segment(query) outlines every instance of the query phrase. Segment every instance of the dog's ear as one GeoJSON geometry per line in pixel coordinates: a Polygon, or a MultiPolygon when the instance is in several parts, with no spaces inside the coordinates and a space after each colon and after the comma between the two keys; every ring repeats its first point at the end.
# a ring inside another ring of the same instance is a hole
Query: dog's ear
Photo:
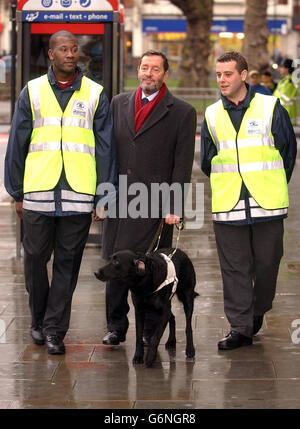
{"type": "Polygon", "coordinates": [[[145,273],[145,263],[140,259],[134,259],[134,264],[137,276],[143,276],[145,273]]]}

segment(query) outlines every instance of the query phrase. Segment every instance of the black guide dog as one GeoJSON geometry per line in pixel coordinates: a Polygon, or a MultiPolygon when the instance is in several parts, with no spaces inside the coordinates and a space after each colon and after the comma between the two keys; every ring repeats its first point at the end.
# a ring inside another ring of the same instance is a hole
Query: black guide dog
{"type": "MultiPolygon", "coordinates": [[[[165,282],[168,272],[168,263],[161,254],[168,256],[175,250],[171,248],[162,248],[155,252],[142,254],[127,250],[119,251],[113,254],[107,265],[99,269],[95,276],[102,281],[116,279],[124,282],[131,291],[132,299],[135,309],[136,333],[136,347],[133,364],[144,363],[144,350],[143,337],[145,314],[149,314],[154,322],[149,340],[145,361],[147,367],[151,366],[156,359],[157,349],[166,326],[169,321],[169,336],[165,348],[170,349],[176,347],[175,318],[171,310],[171,299],[174,292],[173,288],[174,282],[169,283],[157,290],[160,285],[165,282]]],[[[191,358],[195,356],[195,350],[193,342],[192,319],[194,304],[194,298],[198,295],[194,290],[196,282],[196,277],[193,265],[188,256],[178,248],[172,258],[178,281],[176,292],[178,299],[183,303],[186,320],[186,357],[191,358]]]]}

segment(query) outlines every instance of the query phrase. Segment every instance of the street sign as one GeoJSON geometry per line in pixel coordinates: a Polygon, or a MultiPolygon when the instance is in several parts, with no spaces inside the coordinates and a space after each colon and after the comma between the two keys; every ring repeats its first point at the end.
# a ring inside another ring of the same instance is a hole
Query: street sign
{"type": "Polygon", "coordinates": [[[97,12],[97,13],[89,11],[90,12],[66,12],[52,11],[44,12],[40,11],[26,12],[23,11],[22,16],[22,21],[25,22],[106,22],[113,21],[113,12],[97,12]]]}
{"type": "Polygon", "coordinates": [[[22,10],[22,21],[25,22],[102,22],[108,22],[113,21],[113,12],[118,9],[118,2],[114,0],[109,1],[105,0],[19,0],[18,5],[18,10],[22,10]]]}
{"type": "Polygon", "coordinates": [[[44,11],[49,10],[64,11],[68,10],[85,11],[118,11],[118,0],[18,0],[18,10],[29,11],[44,11]]]}

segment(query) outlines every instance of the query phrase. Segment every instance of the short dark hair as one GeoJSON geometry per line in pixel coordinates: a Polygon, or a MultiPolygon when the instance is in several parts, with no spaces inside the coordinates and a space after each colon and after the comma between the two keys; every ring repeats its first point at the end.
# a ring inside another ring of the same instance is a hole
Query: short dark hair
{"type": "Polygon", "coordinates": [[[289,58],[287,58],[281,63],[281,67],[287,68],[289,72],[289,74],[294,73],[292,72],[296,69],[293,66],[293,60],[289,58]]]}
{"type": "Polygon", "coordinates": [[[163,60],[163,64],[164,70],[165,72],[169,70],[169,65],[168,60],[166,56],[163,52],[159,51],[151,50],[147,50],[149,51],[144,52],[140,58],[139,62],[138,67],[140,67],[143,57],[148,56],[161,56],[163,60]]]}
{"type": "Polygon", "coordinates": [[[236,63],[236,67],[240,74],[243,70],[247,70],[248,72],[248,65],[246,60],[239,52],[235,51],[229,51],[220,56],[217,60],[217,62],[222,62],[222,63],[226,62],[235,61],[236,63]]]}
{"type": "Polygon", "coordinates": [[[49,47],[52,51],[53,50],[57,42],[57,40],[59,37],[72,38],[77,41],[77,40],[76,36],[72,33],[68,31],[64,30],[61,30],[51,35],[50,39],[49,40],[49,47]]]}
{"type": "Polygon", "coordinates": [[[272,75],[270,71],[266,70],[262,72],[261,75],[263,75],[267,76],[272,77],[272,75]]]}

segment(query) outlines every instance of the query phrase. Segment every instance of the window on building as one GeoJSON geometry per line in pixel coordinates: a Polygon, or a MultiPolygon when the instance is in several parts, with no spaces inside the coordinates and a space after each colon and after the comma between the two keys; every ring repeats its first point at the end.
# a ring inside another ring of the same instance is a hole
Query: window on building
{"type": "Polygon", "coordinates": [[[300,15],[300,0],[295,0],[294,3],[293,11],[294,15],[300,15]]]}

